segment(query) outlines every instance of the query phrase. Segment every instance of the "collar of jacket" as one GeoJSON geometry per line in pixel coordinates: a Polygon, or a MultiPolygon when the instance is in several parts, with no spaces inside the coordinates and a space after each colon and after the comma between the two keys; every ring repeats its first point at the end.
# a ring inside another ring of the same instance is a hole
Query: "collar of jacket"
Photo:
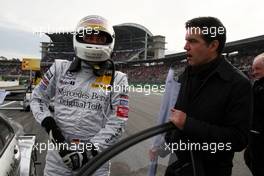
{"type": "Polygon", "coordinates": [[[264,85],[264,77],[263,77],[259,79],[254,81],[254,84],[260,84],[264,85]]]}
{"type": "Polygon", "coordinates": [[[77,57],[75,57],[73,61],[71,63],[68,69],[68,71],[72,72],[76,72],[80,70],[81,68],[92,69],[92,66],[89,64],[83,61],[81,61],[81,59],[77,57]]]}
{"type": "MultiPolygon", "coordinates": [[[[218,74],[222,80],[223,79],[225,81],[229,81],[233,78],[231,78],[232,73],[231,75],[232,69],[230,68],[234,67],[224,58],[222,57],[224,56],[220,56],[220,60],[217,67],[210,73],[209,74],[207,78],[212,76],[216,74],[218,74]]],[[[179,80],[181,80],[185,78],[186,78],[187,74],[187,70],[186,68],[182,75],[179,76],[179,80]]]]}
{"type": "Polygon", "coordinates": [[[233,69],[231,68],[235,67],[231,65],[229,61],[228,61],[224,58],[222,57],[224,56],[221,56],[221,60],[218,66],[215,70],[214,72],[218,74],[222,79],[226,81],[230,81],[232,78],[231,74],[232,76],[233,74],[232,75],[233,69]]]}
{"type": "Polygon", "coordinates": [[[188,66],[190,76],[193,75],[195,75],[203,77],[207,77],[209,73],[210,73],[214,70],[215,70],[218,65],[219,65],[220,61],[221,58],[218,57],[214,59],[208,63],[198,66],[188,66]]]}

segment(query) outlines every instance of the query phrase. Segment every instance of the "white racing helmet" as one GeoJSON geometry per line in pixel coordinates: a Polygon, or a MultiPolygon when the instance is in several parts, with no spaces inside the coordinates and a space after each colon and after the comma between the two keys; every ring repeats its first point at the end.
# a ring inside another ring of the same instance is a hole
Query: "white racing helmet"
{"type": "Polygon", "coordinates": [[[73,38],[73,44],[76,56],[81,59],[86,61],[97,62],[105,61],[111,57],[111,54],[113,50],[115,41],[115,37],[113,27],[108,23],[106,19],[100,16],[95,15],[91,15],[81,19],[76,28],[73,38]],[[99,38],[103,36],[105,39],[103,43],[102,42],[96,43],[92,42],[92,43],[85,41],[84,37],[88,35],[98,35],[99,38]]]}

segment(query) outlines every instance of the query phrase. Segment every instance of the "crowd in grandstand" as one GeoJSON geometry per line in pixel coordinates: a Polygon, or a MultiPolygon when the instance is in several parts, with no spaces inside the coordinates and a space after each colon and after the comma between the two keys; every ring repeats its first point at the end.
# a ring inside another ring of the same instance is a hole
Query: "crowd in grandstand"
{"type": "MultiPolygon", "coordinates": [[[[130,84],[165,84],[166,77],[169,69],[172,63],[168,64],[161,64],[146,66],[147,65],[141,66],[120,68],[119,70],[127,74],[128,76],[128,80],[130,84]]],[[[178,72],[178,74],[182,72],[185,65],[185,63],[180,63],[175,65],[174,66],[176,71],[176,75],[178,72]]]]}
{"type": "Polygon", "coordinates": [[[121,69],[122,71],[128,74],[128,80],[130,83],[137,84],[147,84],[145,83],[152,84],[159,84],[164,83],[164,81],[166,78],[166,74],[168,70],[169,67],[166,65],[156,65],[154,66],[143,66],[121,69]]]}
{"type": "Polygon", "coordinates": [[[66,42],[54,42],[50,43],[42,42],[42,46],[41,44],[42,50],[42,62],[54,62],[55,59],[59,59],[72,60],[74,57],[74,52],[73,48],[72,43],[66,42]]]}
{"type": "MultiPolygon", "coordinates": [[[[169,68],[172,63],[164,63],[166,64],[162,64],[150,65],[145,64],[138,66],[133,66],[128,64],[124,66],[120,67],[118,67],[118,70],[128,74],[129,83],[132,84],[164,84],[169,68]]],[[[227,58],[234,66],[238,68],[250,77],[251,65],[254,57],[260,53],[255,53],[254,51],[252,55],[248,54],[241,56],[240,55],[230,56],[227,58]]],[[[21,62],[16,60],[10,61],[1,60],[2,64],[0,64],[0,75],[25,75],[29,74],[25,72],[21,70],[21,62]]],[[[176,73],[180,74],[184,68],[186,64],[186,62],[179,62],[175,65],[176,67],[176,73]]],[[[54,58],[57,58],[57,55],[55,54],[50,53],[50,55],[46,56],[47,60],[45,61],[49,61],[49,60],[53,62],[54,58]],[[48,56],[52,56],[49,59],[48,56]]],[[[61,58],[63,59],[64,53],[60,54],[61,58]]],[[[119,56],[120,52],[114,56],[119,56]]],[[[127,53],[122,53],[121,51],[122,54],[127,55],[127,53]]],[[[257,51],[255,52],[259,52],[261,51],[257,51]]]]}
{"type": "MultiPolygon", "coordinates": [[[[166,76],[170,66],[170,64],[165,64],[161,65],[157,65],[141,66],[134,67],[136,66],[130,66],[123,68],[118,69],[128,74],[129,82],[133,84],[146,83],[153,84],[155,83],[162,84],[165,82],[166,76]]],[[[250,66],[254,57],[255,56],[248,56],[240,57],[242,58],[236,56],[236,57],[227,58],[233,65],[237,67],[241,70],[245,72],[250,71],[250,66]]],[[[18,75],[22,74],[21,65],[19,64],[16,65],[12,64],[1,64],[0,69],[0,74],[3,75],[18,75]]],[[[176,72],[180,73],[183,69],[185,65],[186,64],[179,64],[177,65],[176,66],[176,72]]]]}
{"type": "Polygon", "coordinates": [[[244,54],[243,56],[237,55],[233,56],[229,56],[228,59],[232,64],[233,65],[242,71],[250,78],[251,78],[251,67],[254,57],[263,52],[263,49],[257,49],[253,51],[249,54],[244,54]]]}
{"type": "MultiPolygon", "coordinates": [[[[160,84],[164,84],[169,68],[172,63],[168,64],[151,66],[146,66],[130,67],[122,68],[118,69],[125,73],[128,74],[129,83],[132,84],[160,84]]],[[[240,56],[242,57],[237,56],[233,57],[228,57],[227,59],[236,67],[245,73],[247,76],[251,77],[251,65],[255,55],[247,55],[245,56],[240,56]]],[[[186,67],[186,62],[182,62],[184,63],[178,62],[180,63],[174,64],[174,66],[175,70],[178,75],[183,72],[185,65],[186,67]]]]}
{"type": "Polygon", "coordinates": [[[48,62],[54,62],[55,59],[72,60],[74,58],[74,54],[73,52],[71,53],[62,53],[64,52],[60,53],[59,52],[55,53],[48,53],[44,56],[43,57],[43,61],[48,62]]]}
{"type": "Polygon", "coordinates": [[[0,65],[0,75],[18,75],[22,74],[21,66],[21,62],[20,61],[16,59],[11,59],[13,60],[0,60],[1,64],[0,65]]]}
{"type": "Polygon", "coordinates": [[[140,55],[138,54],[140,54],[145,50],[143,49],[137,49],[133,50],[121,50],[113,52],[112,58],[113,60],[118,62],[119,61],[125,61],[134,60],[138,60],[140,59],[140,55]]]}

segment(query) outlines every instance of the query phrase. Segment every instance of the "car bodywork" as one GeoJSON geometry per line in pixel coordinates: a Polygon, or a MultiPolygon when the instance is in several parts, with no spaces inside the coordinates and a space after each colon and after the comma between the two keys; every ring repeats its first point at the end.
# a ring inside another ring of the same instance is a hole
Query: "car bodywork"
{"type": "Polygon", "coordinates": [[[35,166],[36,160],[37,160],[35,151],[33,150],[36,138],[35,135],[24,135],[22,126],[8,118],[4,114],[0,113],[0,130],[1,128],[0,135],[0,167],[1,165],[0,174],[2,176],[18,176],[16,175],[25,176],[32,176],[36,175],[36,171],[35,166]]]}

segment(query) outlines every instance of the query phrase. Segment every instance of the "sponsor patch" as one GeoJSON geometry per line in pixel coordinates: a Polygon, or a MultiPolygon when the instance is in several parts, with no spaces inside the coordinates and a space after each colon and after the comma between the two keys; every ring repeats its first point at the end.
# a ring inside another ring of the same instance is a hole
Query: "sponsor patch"
{"type": "Polygon", "coordinates": [[[75,85],[75,81],[71,80],[67,80],[61,79],[60,82],[60,84],[65,85],[75,85]]]}
{"type": "Polygon", "coordinates": [[[117,106],[117,108],[116,115],[121,118],[125,119],[129,118],[128,117],[129,108],[124,106],[117,106]]]}
{"type": "Polygon", "coordinates": [[[75,76],[74,75],[72,72],[68,71],[66,72],[66,76],[71,77],[75,76]]]}
{"type": "Polygon", "coordinates": [[[111,87],[109,87],[111,80],[111,76],[105,75],[97,77],[94,83],[92,83],[92,87],[95,88],[99,88],[108,89],[110,88],[111,90],[111,87]]]}
{"type": "Polygon", "coordinates": [[[118,128],[115,133],[108,138],[106,139],[105,140],[106,143],[114,142],[115,140],[119,138],[122,133],[122,128],[118,128]]]}
{"type": "Polygon", "coordinates": [[[43,103],[41,99],[38,100],[40,107],[40,111],[43,112],[44,112],[43,105],[43,103]]]}
{"type": "Polygon", "coordinates": [[[123,106],[128,106],[129,102],[128,97],[129,99],[128,95],[127,95],[121,94],[123,95],[119,95],[119,97],[113,101],[113,103],[123,106]]]}
{"type": "Polygon", "coordinates": [[[52,71],[51,73],[50,68],[46,73],[45,75],[48,80],[52,80],[51,79],[53,76],[52,71]]]}
{"type": "Polygon", "coordinates": [[[120,95],[120,98],[124,99],[128,99],[128,95],[120,95]]]}
{"type": "Polygon", "coordinates": [[[128,100],[126,99],[120,99],[120,105],[124,106],[128,106],[128,100]]]}
{"type": "Polygon", "coordinates": [[[76,74],[72,73],[74,72],[67,71],[65,74],[65,75],[62,76],[59,82],[60,84],[65,85],[75,85],[76,74]]]}
{"type": "Polygon", "coordinates": [[[106,90],[110,91],[111,90],[111,86],[109,85],[104,85],[92,83],[92,87],[95,88],[100,88],[102,90],[106,90]]]}
{"type": "Polygon", "coordinates": [[[40,89],[45,90],[47,89],[47,87],[41,80],[41,83],[39,85],[40,89]]]}
{"type": "Polygon", "coordinates": [[[46,86],[50,85],[49,84],[49,82],[46,77],[43,77],[42,81],[41,82],[46,86]]]}

